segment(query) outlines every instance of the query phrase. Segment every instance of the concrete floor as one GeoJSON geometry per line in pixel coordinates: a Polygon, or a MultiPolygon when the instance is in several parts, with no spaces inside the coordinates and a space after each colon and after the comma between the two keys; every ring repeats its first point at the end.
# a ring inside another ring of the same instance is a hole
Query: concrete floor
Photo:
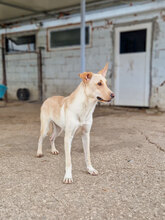
{"type": "Polygon", "coordinates": [[[124,109],[101,107],[97,107],[91,134],[91,154],[93,165],[99,172],[99,176],[90,176],[86,171],[80,137],[76,136],[73,142],[72,151],[73,173],[74,183],[69,185],[63,184],[64,166],[63,135],[57,139],[57,147],[60,152],[58,156],[50,154],[50,148],[48,138],[44,143],[44,157],[40,158],[36,158],[36,154],[39,131],[39,104],[29,103],[24,104],[18,103],[10,104],[6,107],[0,107],[0,219],[24,220],[35,219],[47,220],[66,219],[70,220],[87,219],[102,220],[106,219],[113,220],[118,220],[122,219],[126,220],[133,219],[141,220],[146,219],[153,220],[151,219],[161,220],[165,219],[165,114],[148,110],[148,115],[145,110],[131,109],[124,109]]]}

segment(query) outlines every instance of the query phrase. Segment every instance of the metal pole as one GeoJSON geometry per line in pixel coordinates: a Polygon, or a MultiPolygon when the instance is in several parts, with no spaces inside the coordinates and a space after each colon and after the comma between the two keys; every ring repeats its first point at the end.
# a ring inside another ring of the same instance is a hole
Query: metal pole
{"type": "Polygon", "coordinates": [[[85,27],[85,7],[86,3],[85,0],[81,0],[81,72],[84,72],[85,70],[85,34],[86,36],[85,30],[86,32],[85,27]]]}
{"type": "Polygon", "coordinates": [[[37,48],[39,49],[37,55],[38,53],[38,71],[39,69],[38,74],[38,83],[39,95],[39,99],[41,103],[43,99],[43,93],[42,86],[43,82],[42,67],[42,48],[41,47],[37,48]]]}
{"type": "MultiPolygon", "coordinates": [[[[7,85],[7,81],[6,72],[6,68],[5,53],[5,48],[4,47],[0,48],[2,49],[2,63],[3,77],[3,82],[2,82],[6,87],[7,85]]],[[[4,97],[6,102],[8,101],[7,92],[7,90],[4,97]]]]}

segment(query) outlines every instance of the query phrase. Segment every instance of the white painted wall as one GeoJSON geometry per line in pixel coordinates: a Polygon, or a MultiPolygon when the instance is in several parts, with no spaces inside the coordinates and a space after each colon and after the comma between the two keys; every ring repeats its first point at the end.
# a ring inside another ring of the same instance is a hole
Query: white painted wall
{"type": "Polygon", "coordinates": [[[161,84],[165,79],[165,33],[165,13],[163,12],[161,12],[159,16],[156,20],[154,25],[153,40],[152,60],[151,68],[152,82],[150,106],[157,106],[161,108],[165,109],[165,84],[162,86],[160,86],[161,84]]]}
{"type": "MultiPolygon", "coordinates": [[[[117,25],[121,25],[134,22],[136,23],[140,22],[153,21],[153,34],[151,68],[151,90],[150,107],[157,106],[161,108],[165,108],[165,84],[160,87],[160,85],[165,79],[165,26],[165,11],[153,9],[155,10],[153,11],[131,15],[123,16],[92,21],[92,46],[86,49],[86,70],[96,72],[104,66],[108,60],[110,63],[108,75],[108,84],[113,87],[113,80],[114,42],[113,36],[114,32],[114,27],[117,25]]],[[[45,48],[43,52],[43,90],[44,98],[54,95],[67,95],[76,88],[80,81],[78,74],[80,71],[80,49],[61,50],[48,52],[45,48]]],[[[32,84],[31,94],[34,100],[38,94],[38,88],[35,82],[37,74],[36,54],[31,54],[19,56],[17,55],[7,55],[7,61],[8,87],[9,97],[12,99],[16,99],[15,92],[18,87],[18,82],[21,78],[21,84],[27,87],[32,84]],[[24,64],[20,66],[20,58],[24,64]]],[[[45,24],[44,27],[37,32],[37,46],[47,47],[47,30],[45,24]]],[[[0,62],[0,81],[2,75],[1,64],[0,62]]],[[[55,22],[50,24],[54,27],[55,22]]],[[[1,60],[1,53],[0,58],[1,60]]]]}
{"type": "Polygon", "coordinates": [[[6,70],[7,74],[8,92],[8,98],[11,99],[16,99],[16,93],[18,88],[28,88],[30,91],[30,99],[33,100],[38,100],[38,76],[37,59],[37,55],[34,53],[22,53],[24,54],[19,54],[15,55],[11,54],[12,55],[6,55],[6,70]]]}

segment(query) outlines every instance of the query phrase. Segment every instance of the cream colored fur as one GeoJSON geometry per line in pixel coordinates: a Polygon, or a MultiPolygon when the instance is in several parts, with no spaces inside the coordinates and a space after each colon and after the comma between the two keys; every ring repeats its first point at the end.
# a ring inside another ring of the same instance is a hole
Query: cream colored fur
{"type": "Polygon", "coordinates": [[[42,150],[42,146],[43,140],[48,133],[50,121],[53,123],[53,130],[52,134],[50,138],[51,146],[51,150],[52,154],[57,154],[59,153],[55,145],[55,138],[60,135],[61,131],[65,131],[64,143],[65,155],[65,174],[63,182],[65,183],[69,183],[73,182],[72,173],[71,152],[71,148],[72,140],[77,130],[81,128],[81,134],[87,169],[88,172],[93,175],[97,175],[98,171],[94,169],[91,163],[90,154],[90,132],[92,124],[93,118],[93,113],[96,105],[98,101],[105,102],[109,102],[114,96],[111,90],[107,87],[106,82],[105,76],[107,72],[108,68],[108,64],[97,74],[90,72],[85,72],[79,75],[81,79],[82,77],[82,81],[75,91],[71,95],[67,97],[60,96],[56,96],[48,98],[43,104],[41,108],[41,130],[39,139],[38,144],[37,156],[40,157],[43,155],[42,150]]]}

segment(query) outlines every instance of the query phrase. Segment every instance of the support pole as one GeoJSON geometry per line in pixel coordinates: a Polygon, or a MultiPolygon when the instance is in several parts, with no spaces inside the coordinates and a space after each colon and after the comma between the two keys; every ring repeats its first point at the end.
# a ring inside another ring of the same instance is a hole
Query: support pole
{"type": "Polygon", "coordinates": [[[39,97],[39,101],[42,102],[43,98],[43,92],[42,87],[43,81],[42,66],[42,49],[44,48],[40,47],[38,49],[38,54],[37,52],[38,56],[38,83],[39,97]]]}
{"type": "Polygon", "coordinates": [[[85,38],[86,34],[85,31],[86,33],[85,24],[85,7],[86,3],[85,0],[81,0],[81,72],[84,72],[85,70],[85,38]]]}
{"type": "MultiPolygon", "coordinates": [[[[2,83],[6,86],[7,86],[7,82],[6,71],[6,67],[5,52],[5,48],[3,47],[1,48],[2,52],[2,67],[3,75],[3,79],[2,83]]],[[[5,102],[9,101],[8,100],[7,93],[7,90],[4,97],[5,98],[5,102]]]]}

